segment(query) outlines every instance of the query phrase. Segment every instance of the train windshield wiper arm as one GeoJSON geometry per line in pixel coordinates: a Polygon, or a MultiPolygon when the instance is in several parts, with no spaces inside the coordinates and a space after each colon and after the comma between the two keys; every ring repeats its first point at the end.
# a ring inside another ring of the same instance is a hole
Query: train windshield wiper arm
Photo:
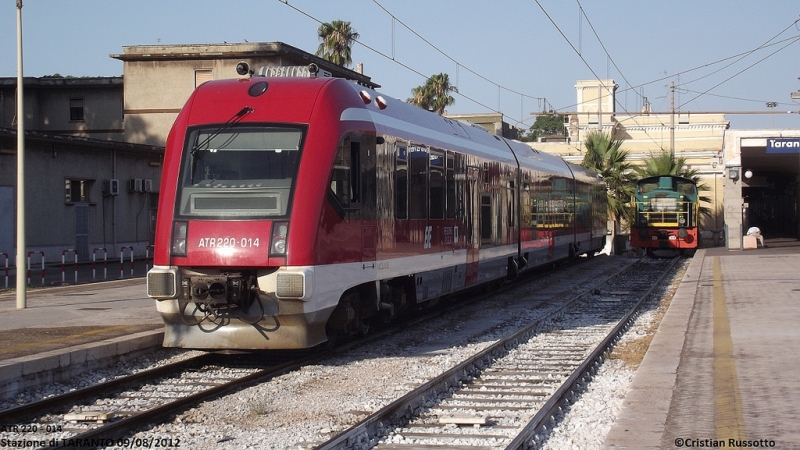
{"type": "Polygon", "coordinates": [[[246,106],[236,113],[227,121],[216,130],[200,142],[196,143],[191,150],[191,154],[194,156],[201,147],[206,146],[215,138],[232,127],[234,125],[239,122],[248,114],[252,113],[254,109],[248,106],[246,106]]]}
{"type": "MultiPolygon", "coordinates": [[[[190,152],[192,162],[191,167],[190,179],[194,181],[195,169],[200,158],[195,156],[202,147],[207,146],[215,138],[239,122],[247,115],[253,112],[255,110],[248,106],[246,106],[236,113],[222,125],[200,142],[196,143],[192,148],[190,152]]],[[[220,148],[223,148],[234,138],[230,137],[220,148]]]]}

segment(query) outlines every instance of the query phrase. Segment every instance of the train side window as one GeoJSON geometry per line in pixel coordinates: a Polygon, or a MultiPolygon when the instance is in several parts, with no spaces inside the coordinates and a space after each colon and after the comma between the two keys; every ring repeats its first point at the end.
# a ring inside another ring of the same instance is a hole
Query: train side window
{"type": "Polygon", "coordinates": [[[400,219],[408,219],[408,180],[407,157],[407,148],[398,146],[395,161],[395,218],[400,219]]]}
{"type": "Polygon", "coordinates": [[[428,178],[428,170],[429,154],[427,150],[421,147],[415,147],[415,151],[409,151],[409,182],[408,205],[409,219],[423,219],[427,218],[428,202],[428,188],[427,184],[428,178]]]}
{"type": "Polygon", "coordinates": [[[482,195],[480,208],[481,238],[482,243],[491,243],[492,239],[492,221],[493,217],[492,210],[492,204],[491,197],[487,195],[482,195]]]}
{"type": "Polygon", "coordinates": [[[508,203],[507,208],[508,215],[507,216],[507,226],[512,228],[516,226],[516,204],[515,189],[515,185],[513,180],[509,180],[507,183],[507,199],[508,203]]]}
{"type": "Polygon", "coordinates": [[[446,218],[451,219],[456,217],[456,201],[457,197],[456,192],[456,186],[454,166],[454,156],[451,154],[446,154],[446,182],[445,205],[445,212],[446,218]]]}
{"type": "Polygon", "coordinates": [[[351,142],[350,145],[351,163],[350,178],[350,188],[351,203],[360,203],[361,199],[361,163],[360,142],[351,142]]]}
{"type": "Polygon", "coordinates": [[[445,183],[443,169],[444,171],[444,155],[437,152],[431,152],[429,160],[430,160],[429,195],[430,201],[429,218],[434,219],[443,219],[445,215],[445,183]]]}
{"type": "Polygon", "coordinates": [[[530,183],[526,182],[522,186],[520,193],[521,215],[521,222],[520,226],[525,227],[530,227],[534,226],[532,214],[531,194],[530,192],[531,188],[530,183]]]}

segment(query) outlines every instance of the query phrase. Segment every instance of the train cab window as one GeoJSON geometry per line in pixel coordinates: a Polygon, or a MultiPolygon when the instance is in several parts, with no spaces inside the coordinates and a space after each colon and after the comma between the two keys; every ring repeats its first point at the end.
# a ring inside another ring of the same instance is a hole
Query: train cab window
{"type": "Polygon", "coordinates": [[[288,212],[299,161],[299,156],[304,134],[303,129],[291,127],[247,126],[221,127],[217,125],[196,128],[188,130],[177,196],[176,215],[181,216],[212,217],[248,217],[285,216],[288,212]]]}
{"type": "Polygon", "coordinates": [[[331,190],[342,207],[347,208],[358,207],[360,200],[360,142],[353,141],[351,137],[347,137],[342,142],[335,157],[330,186],[331,190]]]}
{"type": "Polygon", "coordinates": [[[654,182],[650,182],[652,183],[640,183],[638,187],[638,193],[641,194],[645,194],[653,191],[657,189],[658,189],[658,183],[654,182]]]}
{"type": "Polygon", "coordinates": [[[697,196],[697,191],[696,187],[694,183],[685,181],[677,180],[676,185],[677,183],[677,190],[678,192],[688,196],[697,196]]]}

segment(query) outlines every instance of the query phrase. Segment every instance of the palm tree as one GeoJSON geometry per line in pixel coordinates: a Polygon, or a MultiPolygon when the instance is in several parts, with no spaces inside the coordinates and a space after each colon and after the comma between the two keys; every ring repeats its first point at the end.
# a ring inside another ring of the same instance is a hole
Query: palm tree
{"type": "Polygon", "coordinates": [[[351,48],[353,44],[360,36],[351,26],[351,22],[339,20],[335,20],[329,23],[322,23],[318,29],[318,37],[322,41],[315,55],[322,57],[322,58],[340,66],[346,66],[352,63],[351,48]]]}
{"type": "Polygon", "coordinates": [[[685,158],[675,156],[674,152],[663,151],[660,155],[655,155],[651,154],[650,158],[645,161],[644,167],[635,167],[634,170],[641,178],[664,175],[682,176],[691,178],[684,175],[685,171],[685,158]]]}
{"type": "Polygon", "coordinates": [[[418,106],[424,109],[433,111],[440,115],[444,114],[446,107],[455,103],[455,99],[448,92],[457,92],[457,88],[450,83],[448,74],[442,73],[429,77],[424,85],[412,89],[413,97],[408,99],[407,102],[418,106]]]}
{"type": "MultiPolygon", "coordinates": [[[[664,151],[658,155],[651,155],[649,159],[645,161],[644,167],[635,167],[634,170],[641,178],[664,175],[670,175],[679,176],[690,179],[696,183],[697,187],[698,193],[706,192],[711,190],[709,186],[700,182],[699,170],[686,168],[686,158],[682,157],[678,157],[671,151],[664,151]]],[[[711,210],[707,207],[701,207],[700,212],[705,215],[711,217],[711,210]]],[[[702,202],[711,203],[710,197],[700,195],[699,198],[702,202]]]]}
{"type": "Polygon", "coordinates": [[[427,85],[422,85],[424,86],[419,86],[412,89],[412,98],[407,99],[407,103],[413,104],[423,109],[427,110],[431,110],[431,105],[432,101],[430,92],[426,89],[427,85]]]}
{"type": "Polygon", "coordinates": [[[607,188],[609,217],[613,217],[618,229],[623,220],[629,224],[633,219],[633,211],[630,204],[632,197],[636,179],[633,172],[633,166],[627,160],[628,151],[620,149],[624,141],[613,137],[607,133],[600,131],[592,131],[587,136],[584,142],[586,153],[582,165],[598,173],[606,184],[607,188]]]}

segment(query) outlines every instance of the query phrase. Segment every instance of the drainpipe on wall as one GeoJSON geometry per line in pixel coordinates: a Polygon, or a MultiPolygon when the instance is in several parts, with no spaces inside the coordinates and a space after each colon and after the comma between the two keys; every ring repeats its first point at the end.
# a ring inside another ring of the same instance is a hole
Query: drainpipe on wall
{"type": "MultiPolygon", "coordinates": [[[[116,194],[111,196],[112,230],[112,248],[115,252],[117,248],[116,223],[116,194]]],[[[117,179],[116,156],[116,149],[112,149],[112,179],[117,179]]]]}

